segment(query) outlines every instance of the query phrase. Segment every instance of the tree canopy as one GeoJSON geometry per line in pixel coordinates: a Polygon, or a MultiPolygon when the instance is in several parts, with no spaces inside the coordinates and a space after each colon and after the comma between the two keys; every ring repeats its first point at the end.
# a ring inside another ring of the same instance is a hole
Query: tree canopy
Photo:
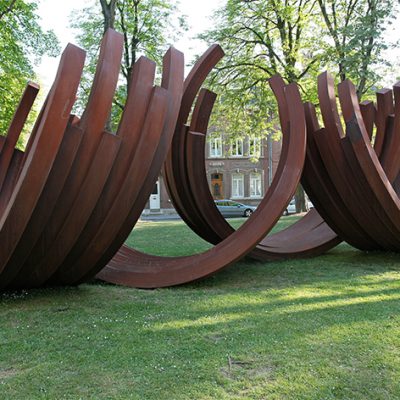
{"type": "MultiPolygon", "coordinates": [[[[281,130],[273,128],[278,125],[275,101],[267,83],[268,79],[275,74],[281,74],[287,82],[298,82],[303,98],[318,104],[316,76],[326,68],[338,74],[340,81],[350,77],[356,85],[360,97],[376,83],[380,77],[375,67],[385,63],[381,53],[386,47],[383,36],[386,27],[393,19],[396,14],[398,0],[228,0],[214,15],[214,28],[199,36],[209,43],[219,42],[226,52],[226,57],[216,69],[210,80],[211,87],[221,95],[216,105],[213,117],[213,125],[217,134],[222,132],[233,140],[239,136],[261,136],[270,135],[279,136],[281,130]]],[[[296,194],[296,207],[298,211],[302,210],[305,203],[302,191],[300,188],[296,194]]]]}
{"type": "Polygon", "coordinates": [[[122,109],[133,66],[137,59],[142,55],[147,56],[161,65],[163,56],[169,46],[176,41],[180,33],[186,29],[185,18],[178,14],[176,2],[168,0],[97,0],[79,12],[74,14],[72,25],[78,32],[77,38],[80,45],[88,51],[88,64],[82,84],[82,96],[80,96],[80,107],[84,104],[91,80],[94,73],[98,54],[100,40],[105,30],[110,27],[122,33],[124,37],[124,51],[121,68],[122,74],[122,79],[118,88],[114,103],[113,116],[112,120],[117,121],[122,109]]]}
{"type": "Polygon", "coordinates": [[[387,28],[394,20],[398,11],[398,0],[318,0],[319,7],[323,22],[324,34],[332,41],[325,46],[327,66],[339,75],[340,80],[351,79],[356,86],[359,97],[370,91],[372,86],[376,85],[382,78],[376,68],[380,65],[386,65],[386,61],[383,56],[383,50],[387,49],[391,44],[385,42],[384,34],[387,28]]]}
{"type": "Polygon", "coordinates": [[[295,81],[299,84],[304,99],[317,103],[316,88],[316,75],[326,69],[336,73],[341,80],[349,78],[357,85],[359,96],[367,92],[380,78],[375,66],[385,64],[382,51],[388,46],[383,39],[385,30],[396,14],[398,2],[393,0],[249,0],[227,0],[224,6],[218,10],[214,16],[214,28],[202,34],[201,38],[210,43],[219,42],[227,54],[211,78],[211,86],[219,93],[223,93],[219,100],[215,122],[220,121],[221,127],[228,127],[230,135],[266,134],[272,116],[276,115],[274,101],[267,86],[267,80],[273,75],[279,73],[289,82],[295,81]]]}
{"type": "Polygon", "coordinates": [[[38,23],[39,18],[37,14],[37,2],[32,1],[14,0],[0,0],[0,55],[0,95],[2,102],[0,110],[0,134],[6,134],[8,126],[28,79],[35,80],[34,65],[39,62],[42,56],[46,54],[56,56],[59,52],[58,40],[52,31],[44,31],[38,23]]]}

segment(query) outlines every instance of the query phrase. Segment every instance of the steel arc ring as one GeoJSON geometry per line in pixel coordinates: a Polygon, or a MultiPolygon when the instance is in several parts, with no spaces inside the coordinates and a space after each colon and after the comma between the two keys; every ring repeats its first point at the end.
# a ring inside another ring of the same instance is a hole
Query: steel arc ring
{"type": "Polygon", "coordinates": [[[319,104],[324,127],[320,127],[315,106],[302,102],[296,83],[287,84],[277,75],[269,80],[277,101],[283,141],[281,156],[273,182],[257,209],[237,231],[233,230],[219,212],[210,193],[205,168],[205,149],[208,127],[216,95],[202,86],[209,73],[224,55],[219,45],[212,45],[197,62],[184,80],[184,55],[172,47],[164,56],[161,86],[154,86],[156,65],[143,56],[134,65],[124,110],[115,135],[106,129],[118,80],[123,47],[122,35],[109,29],[103,38],[97,67],[87,104],[80,117],[71,114],[83,69],[85,51],[69,44],[63,54],[55,81],[38,116],[24,152],[15,147],[39,89],[37,85],[28,83],[5,137],[0,136],[0,290],[40,287],[44,285],[77,285],[95,276],[109,282],[141,288],[155,288],[182,284],[206,277],[246,256],[263,261],[316,256],[330,249],[343,240],[361,250],[400,251],[400,159],[397,155],[400,147],[400,84],[377,92],[377,108],[371,101],[359,104],[354,86],[347,80],[337,87],[342,117],[339,113],[333,78],[326,73],[320,75],[318,82],[319,104]],[[162,168],[171,200],[183,220],[194,232],[215,246],[204,253],[181,257],[160,257],[142,253],[123,244],[139,219],[162,168]],[[315,207],[291,226],[275,234],[270,234],[293,195],[300,181],[315,207]]]}

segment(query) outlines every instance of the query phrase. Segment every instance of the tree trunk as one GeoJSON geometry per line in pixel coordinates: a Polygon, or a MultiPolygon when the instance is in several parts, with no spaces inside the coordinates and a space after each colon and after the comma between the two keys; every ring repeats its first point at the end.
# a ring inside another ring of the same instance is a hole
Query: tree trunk
{"type": "Polygon", "coordinates": [[[108,4],[107,0],[99,0],[101,5],[103,15],[104,19],[104,32],[106,32],[108,28],[110,28],[114,29],[115,25],[115,12],[116,4],[117,0],[111,0],[108,4]]]}
{"type": "Polygon", "coordinates": [[[300,184],[299,184],[296,190],[295,197],[295,199],[296,213],[303,212],[307,212],[308,210],[308,208],[305,199],[305,194],[304,190],[300,184]]]}
{"type": "MultiPolygon", "coordinates": [[[[116,4],[117,0],[111,0],[108,4],[107,0],[99,0],[102,8],[102,11],[104,19],[104,33],[106,33],[109,28],[114,29],[115,25],[115,12],[116,4]]],[[[107,120],[105,128],[108,132],[112,132],[112,114],[110,111],[110,114],[107,120]]]]}

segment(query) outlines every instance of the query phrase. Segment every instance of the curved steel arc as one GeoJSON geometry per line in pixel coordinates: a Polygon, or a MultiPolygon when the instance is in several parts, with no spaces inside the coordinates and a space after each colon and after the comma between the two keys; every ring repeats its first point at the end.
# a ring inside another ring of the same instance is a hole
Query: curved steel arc
{"type": "Polygon", "coordinates": [[[69,118],[70,111],[74,103],[76,94],[83,68],[85,55],[84,51],[72,45],[68,45],[61,58],[60,65],[52,91],[45,108],[33,142],[14,188],[7,206],[0,219],[0,236],[2,247],[0,254],[0,286],[5,287],[17,272],[16,268],[8,263],[27,225],[44,187],[62,141],[69,118]]]}
{"type": "Polygon", "coordinates": [[[139,217],[148,199],[156,181],[163,162],[169,149],[177,119],[183,87],[184,62],[183,54],[171,47],[164,58],[162,88],[154,88],[153,100],[147,114],[143,132],[137,147],[134,158],[125,174],[126,178],[124,185],[114,202],[110,211],[88,247],[69,271],[68,282],[76,284],[93,276],[114,256],[123,244],[139,217]]]}
{"type": "Polygon", "coordinates": [[[187,176],[185,175],[184,160],[180,156],[180,151],[184,148],[186,139],[188,132],[184,125],[186,124],[196,96],[201,86],[210,72],[223,56],[224,54],[220,46],[212,45],[196,63],[185,80],[184,89],[175,131],[171,146],[164,164],[164,177],[167,189],[174,207],[185,222],[191,229],[196,230],[196,225],[189,211],[186,210],[185,204],[190,201],[190,194],[181,192],[186,190],[185,185],[181,186],[177,186],[177,182],[187,182],[187,176]]]}
{"type": "MultiPolygon", "coordinates": [[[[400,218],[400,199],[389,181],[380,163],[377,155],[370,143],[362,120],[360,120],[358,106],[354,101],[355,93],[354,86],[348,81],[344,81],[340,86],[340,97],[342,102],[346,102],[348,108],[348,112],[345,116],[347,124],[347,135],[353,151],[354,158],[358,164],[361,172],[376,201],[374,203],[374,210],[380,217],[384,223],[387,229],[385,238],[389,239],[392,235],[399,238],[400,218]]],[[[398,246],[395,250],[399,250],[398,246]]]]}
{"type": "Polygon", "coordinates": [[[210,193],[205,168],[205,150],[207,129],[216,95],[199,87],[224,53],[218,45],[212,46],[197,62],[184,81],[184,55],[171,47],[164,57],[161,87],[154,87],[155,64],[143,56],[134,66],[128,96],[116,136],[105,131],[119,74],[123,43],[122,36],[109,29],[104,37],[89,99],[81,119],[70,114],[83,68],[85,52],[69,44],[62,56],[57,76],[33,128],[25,152],[14,149],[38,90],[34,84],[27,85],[5,139],[0,139],[0,288],[26,288],[50,284],[78,284],[96,275],[107,281],[136,287],[151,288],[178,285],[208,276],[247,255],[260,260],[274,260],[315,255],[332,248],[342,239],[362,250],[400,250],[400,159],[397,154],[400,147],[400,83],[377,92],[377,110],[372,102],[358,103],[355,88],[349,81],[342,82],[337,89],[346,129],[344,133],[338,110],[333,79],[326,72],[318,78],[318,92],[324,127],[319,126],[314,105],[302,103],[296,84],[285,85],[281,77],[271,77],[270,84],[278,102],[283,141],[281,156],[272,184],[258,208],[236,232],[220,214],[210,193]],[[139,218],[163,165],[165,181],[172,201],[185,222],[200,236],[216,246],[203,253],[181,257],[160,257],[142,253],[123,244],[139,218]],[[300,179],[315,208],[290,227],[275,234],[267,236],[278,220],[295,191],[300,179]],[[375,146],[370,143],[376,124],[375,146]]]}
{"type": "Polygon", "coordinates": [[[117,136],[121,139],[121,145],[120,149],[105,186],[89,219],[79,237],[62,264],[51,278],[53,282],[62,282],[69,273],[71,267],[85,250],[97,232],[110,209],[119,192],[123,189],[123,185],[126,178],[126,171],[129,167],[134,157],[136,148],[140,139],[145,118],[149,105],[152,94],[155,74],[155,63],[142,56],[134,65],[128,96],[117,132],[117,136]]]}
{"type": "Polygon", "coordinates": [[[16,145],[29,113],[37,96],[39,90],[39,86],[33,82],[29,82],[26,87],[15,113],[11,122],[3,145],[0,151],[0,195],[1,197],[1,192],[7,172],[13,156],[16,145]]]}
{"type": "Polygon", "coordinates": [[[345,207],[342,211],[346,213],[347,220],[351,222],[342,229],[345,234],[342,238],[357,247],[363,250],[372,250],[378,248],[387,242],[380,237],[372,232],[382,228],[382,223],[378,221],[371,222],[369,213],[365,207],[358,207],[365,199],[364,189],[358,180],[357,177],[347,159],[341,144],[341,139],[344,135],[337,109],[334,87],[334,81],[326,72],[318,77],[318,91],[320,102],[321,111],[325,125],[325,129],[324,133],[318,132],[314,135],[317,146],[326,169],[345,207]]]}
{"type": "Polygon", "coordinates": [[[365,125],[369,138],[372,139],[374,128],[375,121],[376,117],[376,111],[374,103],[371,101],[363,101],[360,105],[360,109],[365,125]]]}
{"type": "MultiPolygon", "coordinates": [[[[214,244],[218,243],[234,232],[233,228],[227,223],[218,210],[210,193],[206,177],[204,152],[205,142],[205,134],[215,95],[202,89],[194,110],[190,127],[191,131],[186,142],[186,146],[179,156],[186,161],[186,168],[188,179],[187,185],[188,191],[192,196],[191,203],[186,205],[191,216],[198,215],[196,222],[196,232],[204,239],[214,244]]],[[[260,260],[268,260],[297,257],[320,253],[336,245],[339,241],[336,234],[327,226],[323,224],[323,219],[314,211],[294,225],[277,234],[270,235],[263,239],[249,255],[260,260]],[[320,239],[319,241],[308,236],[313,235],[320,239]]],[[[288,132],[289,126],[287,106],[284,94],[285,85],[281,77],[276,76],[270,80],[279,105],[281,123],[283,127],[283,132],[288,132]]],[[[182,182],[176,182],[176,187],[183,187],[182,182]]],[[[306,154],[306,164],[310,155],[306,154]]]]}
{"type": "Polygon", "coordinates": [[[244,225],[222,242],[204,253],[197,255],[173,258],[150,256],[126,248],[99,273],[98,277],[107,281],[132,286],[149,288],[176,285],[205,277],[231,264],[251,251],[264,236],[270,231],[282,214],[285,202],[290,200],[293,195],[300,178],[305,155],[306,137],[305,119],[297,86],[292,84],[286,88],[285,92],[289,106],[290,119],[291,123],[290,136],[286,134],[282,145],[288,148],[282,153],[287,156],[279,161],[286,166],[281,168],[282,174],[276,175],[272,183],[270,195],[265,197],[256,211],[244,225]]]}
{"type": "Polygon", "coordinates": [[[35,244],[56,205],[59,195],[64,185],[76,155],[83,133],[81,129],[75,126],[69,124],[58,152],[52,169],[47,180],[46,184],[27,226],[9,262],[11,265],[18,266],[22,265],[17,275],[9,285],[13,288],[28,288],[32,286],[31,275],[36,272],[36,269],[32,269],[30,265],[24,264],[35,244]]]}
{"type": "MultiPolygon", "coordinates": [[[[344,118],[347,125],[347,136],[343,141],[343,146],[346,146],[347,156],[352,163],[353,169],[356,173],[359,181],[364,189],[364,199],[368,199],[365,205],[370,217],[370,222],[375,223],[379,221],[380,225],[376,226],[376,230],[372,231],[374,235],[378,235],[383,243],[384,248],[395,250],[399,248],[399,237],[397,228],[394,226],[392,217],[386,216],[379,207],[375,207],[379,202],[375,188],[369,183],[367,178],[360,167],[352,149],[351,139],[348,133],[353,129],[354,121],[357,124],[359,132],[362,132],[363,138],[370,144],[369,138],[358,104],[354,86],[349,81],[345,81],[338,85],[339,93],[339,99],[341,103],[344,118]]],[[[376,151],[372,151],[372,146],[370,146],[371,151],[380,167],[382,171],[382,168],[377,158],[376,151]]]]}
{"type": "Polygon", "coordinates": [[[387,131],[385,135],[385,140],[380,158],[380,162],[385,172],[388,179],[392,184],[396,179],[400,171],[400,163],[398,153],[400,146],[400,82],[399,82],[393,86],[394,101],[395,99],[394,109],[388,106],[389,110],[394,112],[394,116],[391,114],[387,115],[387,131]]]}
{"type": "Polygon", "coordinates": [[[388,133],[388,120],[389,116],[393,114],[394,110],[393,105],[393,95],[392,90],[388,89],[382,89],[376,92],[377,103],[376,124],[376,133],[374,147],[376,154],[380,157],[383,151],[385,145],[386,137],[388,133]]]}
{"type": "Polygon", "coordinates": [[[67,178],[57,200],[56,205],[43,228],[41,235],[36,239],[35,245],[24,263],[24,271],[30,271],[29,278],[19,277],[25,282],[29,281],[30,286],[39,286],[52,274],[63,260],[90,213],[101,191],[117,153],[120,142],[119,138],[104,131],[104,127],[109,116],[119,73],[123,44],[122,35],[109,29],[104,36],[91,92],[84,112],[77,126],[83,130],[82,138],[67,178]]]}

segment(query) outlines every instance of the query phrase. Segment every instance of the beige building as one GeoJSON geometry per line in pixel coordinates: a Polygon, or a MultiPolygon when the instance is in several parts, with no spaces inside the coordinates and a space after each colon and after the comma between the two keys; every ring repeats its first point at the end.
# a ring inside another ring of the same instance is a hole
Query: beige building
{"type": "MultiPolygon", "coordinates": [[[[271,182],[276,171],[281,149],[281,142],[265,139],[238,139],[227,145],[222,136],[209,139],[206,146],[206,168],[210,191],[215,199],[232,199],[250,205],[257,205],[263,197],[271,182]]],[[[169,213],[174,211],[173,206],[166,189],[162,175],[161,175],[146,206],[145,213],[169,213]]]]}

